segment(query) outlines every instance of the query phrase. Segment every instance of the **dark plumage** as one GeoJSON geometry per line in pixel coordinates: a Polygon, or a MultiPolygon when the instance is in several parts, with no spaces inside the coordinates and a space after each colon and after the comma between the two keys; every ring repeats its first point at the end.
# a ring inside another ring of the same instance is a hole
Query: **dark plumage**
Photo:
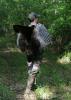
{"type": "Polygon", "coordinates": [[[34,26],[28,27],[30,26],[28,26],[14,25],[13,27],[14,31],[18,34],[19,32],[21,34],[18,41],[19,43],[19,47],[23,52],[27,50],[31,52],[36,53],[38,51],[39,51],[40,46],[40,42],[35,38],[34,37],[34,33],[35,35],[34,30],[34,26]]]}

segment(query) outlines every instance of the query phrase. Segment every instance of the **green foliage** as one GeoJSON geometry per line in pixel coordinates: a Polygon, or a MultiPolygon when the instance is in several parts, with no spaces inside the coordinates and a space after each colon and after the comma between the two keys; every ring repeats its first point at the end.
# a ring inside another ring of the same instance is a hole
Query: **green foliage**
{"type": "Polygon", "coordinates": [[[6,85],[0,84],[0,100],[16,100],[15,93],[10,90],[6,85]]]}
{"type": "Polygon", "coordinates": [[[12,91],[10,90],[8,85],[19,82],[20,83],[24,84],[25,87],[27,76],[27,74],[26,59],[24,55],[25,54],[20,53],[15,46],[16,46],[16,36],[13,31],[13,25],[15,24],[28,25],[29,22],[28,21],[27,17],[29,13],[33,11],[39,13],[41,16],[39,20],[48,28],[48,30],[53,37],[53,45],[54,49],[52,49],[53,52],[53,50],[58,52],[63,51],[64,53],[64,55],[58,55],[49,51],[46,50],[44,56],[46,58],[47,62],[41,65],[39,75],[38,73],[37,79],[38,89],[37,87],[36,93],[39,99],[40,100],[42,99],[43,94],[47,94],[46,95],[50,94],[50,91],[52,94],[52,90],[54,87],[54,90],[57,96],[58,97],[53,99],[56,100],[71,100],[70,90],[71,86],[71,51],[70,53],[71,47],[71,9],[70,0],[0,0],[0,21],[1,19],[0,26],[0,83],[0,100],[16,100],[15,97],[14,91],[12,91]],[[60,61],[63,60],[65,63],[63,63],[57,62],[58,58],[60,61]],[[69,58],[69,62],[66,63],[66,62],[64,61],[68,60],[69,58]],[[64,52],[65,51],[67,52],[64,52]]]}
{"type": "Polygon", "coordinates": [[[13,28],[13,24],[17,24],[28,25],[28,23],[29,23],[27,18],[29,13],[33,11],[39,13],[41,15],[40,22],[44,23],[46,27],[47,27],[49,32],[52,34],[54,43],[54,48],[58,50],[55,51],[60,51],[65,50],[65,45],[68,45],[71,39],[70,33],[71,31],[71,12],[70,14],[71,9],[70,0],[35,0],[37,1],[33,0],[11,0],[13,1],[7,0],[1,0],[0,3],[0,21],[1,19],[0,28],[1,26],[0,31],[0,36],[7,35],[9,32],[11,35],[13,28]]]}

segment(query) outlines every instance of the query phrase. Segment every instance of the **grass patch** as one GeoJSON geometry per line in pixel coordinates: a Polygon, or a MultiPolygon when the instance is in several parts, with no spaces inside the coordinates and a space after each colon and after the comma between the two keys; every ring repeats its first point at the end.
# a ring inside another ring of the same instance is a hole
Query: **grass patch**
{"type": "Polygon", "coordinates": [[[16,100],[16,96],[15,93],[10,90],[9,87],[5,86],[7,85],[1,84],[0,85],[0,100],[16,100]]]}

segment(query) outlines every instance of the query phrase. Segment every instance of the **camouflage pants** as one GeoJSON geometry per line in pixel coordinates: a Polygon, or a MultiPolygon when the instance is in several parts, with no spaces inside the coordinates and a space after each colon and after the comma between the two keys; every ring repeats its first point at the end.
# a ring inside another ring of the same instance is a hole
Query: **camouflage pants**
{"type": "Polygon", "coordinates": [[[30,92],[30,90],[32,90],[33,83],[34,84],[36,84],[36,76],[39,71],[39,65],[40,64],[36,63],[31,66],[33,67],[29,67],[28,72],[28,80],[27,81],[26,92],[30,92]]]}
{"type": "Polygon", "coordinates": [[[40,64],[42,57],[41,58],[42,54],[43,53],[39,53],[39,54],[34,55],[36,54],[32,55],[29,55],[28,58],[28,63],[27,61],[28,69],[28,77],[26,91],[28,92],[32,89],[32,85],[36,83],[36,76],[40,69],[40,64]]]}

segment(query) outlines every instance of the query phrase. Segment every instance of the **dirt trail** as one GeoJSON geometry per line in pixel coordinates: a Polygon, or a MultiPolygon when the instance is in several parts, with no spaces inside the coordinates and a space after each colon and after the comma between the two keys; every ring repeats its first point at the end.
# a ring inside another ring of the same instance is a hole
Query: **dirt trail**
{"type": "Polygon", "coordinates": [[[23,92],[21,93],[17,93],[16,98],[18,100],[37,100],[36,96],[34,92],[32,92],[29,94],[24,94],[23,92]]]}
{"type": "Polygon", "coordinates": [[[24,92],[25,90],[24,86],[25,87],[24,85],[20,84],[16,84],[10,87],[10,89],[14,91],[15,91],[16,95],[16,100],[37,100],[36,95],[32,90],[29,94],[25,94],[24,92]]]}

